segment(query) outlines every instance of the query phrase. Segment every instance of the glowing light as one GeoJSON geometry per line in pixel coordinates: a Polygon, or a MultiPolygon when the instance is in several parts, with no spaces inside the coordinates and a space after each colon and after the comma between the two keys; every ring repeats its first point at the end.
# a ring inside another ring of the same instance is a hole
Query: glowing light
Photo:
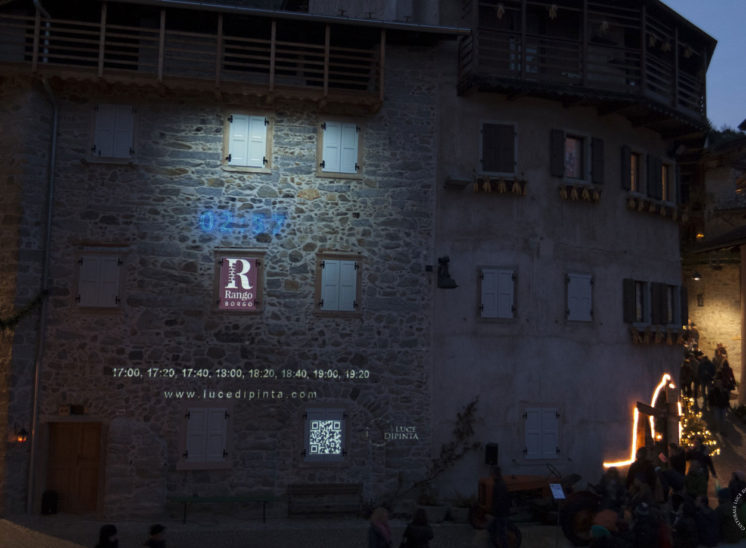
{"type": "MultiPolygon", "coordinates": [[[[639,412],[636,406],[633,409],[633,426],[630,459],[622,461],[604,462],[601,464],[605,468],[627,466],[635,461],[637,449],[637,436],[639,416],[639,412]]],[[[666,373],[662,376],[661,380],[654,391],[651,401],[651,407],[654,407],[661,390],[670,382],[669,386],[673,385],[670,375],[666,373]]],[[[654,418],[649,416],[651,431],[651,435],[657,440],[654,423],[654,418]]],[[[679,436],[681,436],[681,423],[679,423],[679,436]]],[[[679,401],[679,415],[681,415],[681,405],[679,401]]]]}

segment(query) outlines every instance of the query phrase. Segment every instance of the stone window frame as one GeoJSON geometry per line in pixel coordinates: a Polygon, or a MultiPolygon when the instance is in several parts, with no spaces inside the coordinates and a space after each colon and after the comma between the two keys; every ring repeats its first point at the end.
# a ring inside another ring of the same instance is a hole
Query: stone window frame
{"type": "Polygon", "coordinates": [[[363,157],[364,143],[364,136],[363,127],[359,121],[353,118],[335,117],[325,117],[317,123],[317,150],[316,169],[315,176],[322,178],[347,179],[362,179],[364,167],[363,157]],[[324,161],[324,139],[326,128],[329,122],[351,125],[355,125],[357,133],[357,158],[356,162],[357,170],[354,172],[340,172],[324,171],[323,163],[324,161]]]}
{"type": "MultiPolygon", "coordinates": [[[[233,461],[234,443],[233,428],[234,404],[232,400],[226,399],[219,400],[187,400],[178,409],[179,436],[178,457],[176,464],[176,470],[229,470],[233,468],[233,461]],[[192,409],[221,410],[225,412],[226,420],[224,435],[225,439],[224,448],[226,455],[222,460],[189,461],[186,454],[188,443],[189,427],[187,414],[192,409]],[[217,402],[224,403],[218,406],[217,402]]],[[[220,391],[220,387],[199,387],[194,390],[199,393],[200,389],[220,391]]]]}
{"type": "Polygon", "coordinates": [[[111,102],[99,102],[92,107],[90,127],[90,145],[87,159],[92,163],[129,165],[135,161],[136,142],[137,128],[138,130],[137,116],[138,110],[132,105],[127,103],[111,102]],[[131,119],[129,131],[130,133],[129,138],[130,144],[128,156],[101,156],[99,147],[97,141],[99,138],[99,128],[102,106],[123,107],[129,107],[131,119]]]}
{"type": "Polygon", "coordinates": [[[320,316],[351,317],[362,317],[362,292],[361,288],[362,282],[363,258],[361,254],[357,253],[326,250],[320,250],[316,256],[315,287],[314,297],[315,309],[315,314],[320,316]],[[357,264],[355,268],[356,272],[355,282],[356,282],[353,310],[325,310],[321,308],[322,304],[324,271],[323,266],[326,260],[332,260],[353,261],[357,264]]]}
{"type": "Polygon", "coordinates": [[[221,168],[226,171],[234,172],[255,173],[261,173],[268,174],[272,172],[273,136],[274,138],[275,117],[273,113],[265,111],[234,108],[236,109],[226,109],[222,115],[223,121],[223,139],[221,157],[221,168]],[[240,115],[252,117],[260,117],[264,118],[266,127],[265,142],[265,162],[263,167],[251,166],[230,165],[228,162],[228,157],[230,153],[230,136],[231,120],[233,115],[240,115]]]}
{"type": "Polygon", "coordinates": [[[214,311],[218,313],[255,315],[260,314],[264,311],[265,260],[266,254],[266,250],[251,248],[239,248],[219,247],[214,250],[214,268],[213,279],[214,311]],[[227,310],[219,308],[220,296],[221,257],[227,255],[235,256],[239,258],[248,258],[257,260],[257,272],[255,306],[253,309],[241,310],[227,310]]]}

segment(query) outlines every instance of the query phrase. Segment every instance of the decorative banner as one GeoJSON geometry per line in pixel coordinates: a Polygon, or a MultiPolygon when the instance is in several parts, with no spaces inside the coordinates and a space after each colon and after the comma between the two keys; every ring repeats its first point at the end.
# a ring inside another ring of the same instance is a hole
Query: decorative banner
{"type": "Polygon", "coordinates": [[[255,309],[255,305],[257,278],[257,258],[245,258],[223,257],[220,262],[219,303],[219,309],[224,310],[246,311],[255,309]]]}

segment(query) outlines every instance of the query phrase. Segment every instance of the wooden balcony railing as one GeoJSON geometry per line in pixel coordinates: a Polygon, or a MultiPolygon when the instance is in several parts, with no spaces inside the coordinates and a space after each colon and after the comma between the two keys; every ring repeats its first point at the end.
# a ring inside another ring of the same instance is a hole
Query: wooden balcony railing
{"type": "Polygon", "coordinates": [[[463,0],[464,17],[473,25],[472,35],[461,38],[459,49],[459,88],[462,93],[471,87],[511,90],[517,93],[551,91],[582,96],[641,98],[670,109],[695,122],[706,122],[705,71],[714,41],[664,8],[651,4],[655,8],[646,13],[646,3],[633,8],[610,0],[567,0],[551,3],[534,0],[463,0]]]}
{"type": "Polygon", "coordinates": [[[382,88],[385,31],[381,30],[379,43],[371,47],[345,47],[332,42],[332,27],[326,23],[319,44],[277,39],[277,21],[265,19],[267,38],[223,34],[223,14],[217,15],[217,32],[190,32],[167,27],[168,10],[160,10],[160,23],[152,27],[123,25],[107,22],[105,2],[98,22],[60,19],[0,13],[0,63],[38,72],[79,77],[87,75],[100,79],[118,81],[150,81],[166,87],[194,86],[224,91],[240,90],[244,93],[248,90],[258,94],[298,95],[323,101],[338,102],[377,107],[383,99],[382,88]]]}

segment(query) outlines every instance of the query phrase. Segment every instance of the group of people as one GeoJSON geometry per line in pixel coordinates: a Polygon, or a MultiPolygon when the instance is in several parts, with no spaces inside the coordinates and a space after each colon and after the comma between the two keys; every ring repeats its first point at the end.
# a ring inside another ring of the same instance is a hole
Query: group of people
{"type": "MultiPolygon", "coordinates": [[[[102,526],[99,532],[99,538],[98,542],[94,548],[119,548],[118,533],[116,526],[112,524],[107,524],[102,526]]],[[[153,524],[149,530],[149,535],[143,546],[150,548],[166,548],[165,537],[165,527],[160,524],[153,524]]]]}
{"type": "Polygon", "coordinates": [[[736,388],[736,383],[733,371],[729,364],[726,349],[722,344],[718,344],[713,358],[711,359],[698,349],[697,345],[693,344],[690,349],[685,347],[685,357],[680,370],[679,382],[684,396],[694,399],[695,408],[699,408],[699,399],[702,399],[702,409],[710,409],[714,416],[714,428],[724,436],[725,414],[730,405],[730,392],[736,388]]]}
{"type": "Polygon", "coordinates": [[[646,447],[640,448],[623,481],[616,468],[608,468],[596,489],[601,498],[600,507],[591,530],[592,538],[591,546],[598,548],[695,548],[700,545],[715,546],[719,543],[737,543],[746,537],[746,492],[746,473],[734,472],[727,487],[721,488],[716,482],[717,504],[711,504],[708,495],[709,478],[718,478],[711,458],[701,440],[697,439],[693,448],[687,451],[675,444],[670,444],[666,455],[663,451],[652,457],[646,447]]]}

